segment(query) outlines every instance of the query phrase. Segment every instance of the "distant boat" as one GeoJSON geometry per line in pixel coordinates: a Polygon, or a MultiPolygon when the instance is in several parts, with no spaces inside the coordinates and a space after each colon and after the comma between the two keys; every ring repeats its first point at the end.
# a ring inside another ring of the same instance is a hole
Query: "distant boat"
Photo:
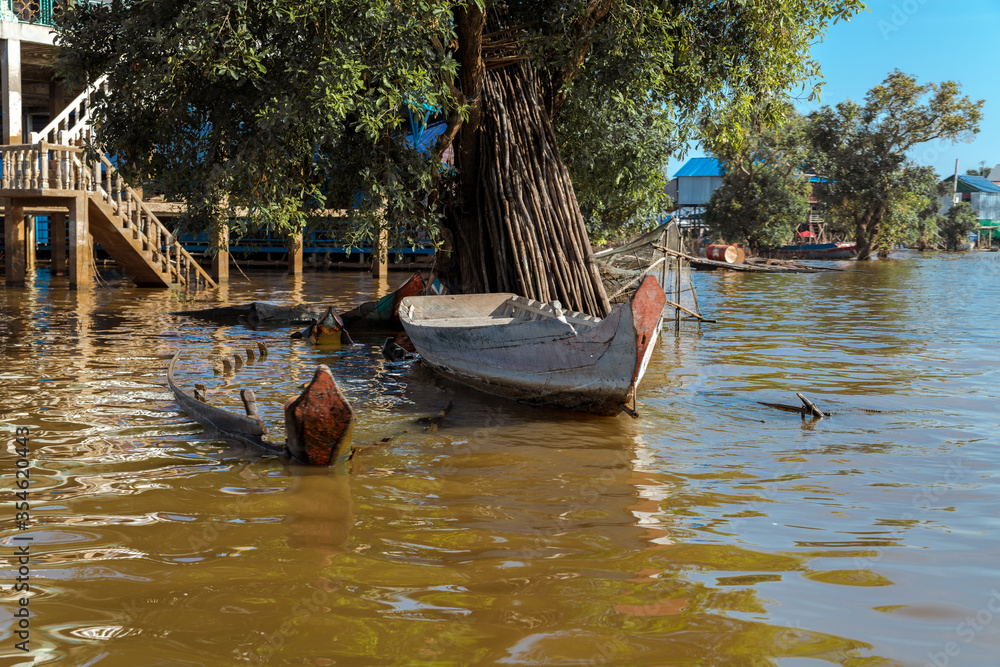
{"type": "Polygon", "coordinates": [[[398,313],[400,303],[404,297],[422,295],[426,289],[422,276],[419,272],[414,274],[403,284],[393,292],[375,301],[367,302],[341,315],[344,327],[351,332],[364,329],[376,331],[398,331],[402,329],[398,313]]]}
{"type": "Polygon", "coordinates": [[[548,405],[589,413],[612,415],[623,410],[644,374],[661,327],[665,296],[656,278],[647,275],[630,301],[613,307],[609,315],[602,319],[561,309],[558,302],[545,304],[509,293],[408,297],[401,302],[399,313],[404,329],[423,362],[443,375],[485,392],[534,404],[548,405]]]}
{"type": "Polygon", "coordinates": [[[807,243],[805,244],[793,244],[780,246],[767,252],[768,256],[781,259],[850,259],[857,255],[857,243],[807,243]]]}

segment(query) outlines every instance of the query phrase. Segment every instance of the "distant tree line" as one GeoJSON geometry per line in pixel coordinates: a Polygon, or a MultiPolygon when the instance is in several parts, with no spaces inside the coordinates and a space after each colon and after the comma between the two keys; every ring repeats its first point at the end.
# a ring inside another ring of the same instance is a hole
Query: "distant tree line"
{"type": "MultiPolygon", "coordinates": [[[[955,205],[946,217],[939,215],[938,196],[946,193],[933,169],[914,163],[906,154],[913,146],[933,140],[958,141],[978,133],[984,101],[961,96],[957,82],[918,84],[916,78],[896,70],[867,94],[863,105],[849,100],[802,116],[788,106],[778,127],[747,127],[741,142],[707,141],[708,148],[724,162],[723,185],[715,191],[705,213],[712,234],[731,242],[744,242],[755,248],[769,248],[791,240],[797,226],[808,218],[810,188],[804,174],[819,174],[822,185],[815,190],[828,229],[857,241],[859,260],[887,254],[893,246],[903,243],[931,244],[939,234],[952,247],[979,222],[969,206],[955,205]]],[[[707,136],[713,136],[712,126],[726,120],[724,111],[704,123],[707,136]]]]}

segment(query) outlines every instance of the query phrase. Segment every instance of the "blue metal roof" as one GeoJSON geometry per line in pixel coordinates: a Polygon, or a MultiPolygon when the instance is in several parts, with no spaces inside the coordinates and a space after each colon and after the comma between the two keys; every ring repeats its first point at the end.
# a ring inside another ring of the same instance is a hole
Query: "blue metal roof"
{"type": "Polygon", "coordinates": [[[963,182],[981,192],[995,192],[1000,193],[1000,187],[982,176],[966,175],[959,175],[958,179],[963,182]]]}
{"type": "Polygon", "coordinates": [[[692,158],[687,161],[674,176],[674,178],[683,177],[717,177],[722,176],[722,171],[721,164],[718,159],[710,157],[702,157],[698,158],[692,158]]]}

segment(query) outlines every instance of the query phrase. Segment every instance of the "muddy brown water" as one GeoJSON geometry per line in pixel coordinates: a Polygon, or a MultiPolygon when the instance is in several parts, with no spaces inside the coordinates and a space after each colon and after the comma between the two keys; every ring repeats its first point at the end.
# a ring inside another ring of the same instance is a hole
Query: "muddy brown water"
{"type": "Polygon", "coordinates": [[[522,406],[455,386],[412,364],[384,362],[376,352],[382,340],[358,335],[356,347],[316,349],[277,330],[214,326],[170,314],[217,300],[323,302],[343,308],[390,289],[361,274],[257,274],[192,303],[185,294],[115,285],[77,292],[43,270],[28,288],[0,287],[0,434],[4,493],[0,513],[0,583],[3,587],[0,663],[72,665],[936,665],[1000,665],[1000,372],[1000,255],[911,255],[831,275],[697,274],[701,305],[719,324],[666,326],[639,394],[640,419],[589,417],[522,406]],[[394,434],[391,445],[365,451],[352,475],[293,467],[212,441],[180,412],[165,387],[166,360],[179,347],[181,384],[206,383],[212,401],[237,407],[239,387],[251,387],[280,441],[280,403],[308,380],[317,362],[329,364],[360,415],[354,442],[369,443],[394,434]],[[17,649],[16,540],[31,536],[30,654],[17,649]],[[30,427],[30,529],[17,530],[14,503],[15,428],[30,427]],[[245,366],[232,380],[212,373],[218,358],[262,341],[270,345],[270,357],[245,366]],[[792,403],[798,390],[835,415],[819,422],[762,406],[757,401],[792,403]],[[455,405],[437,433],[413,421],[451,402],[455,405]]]}

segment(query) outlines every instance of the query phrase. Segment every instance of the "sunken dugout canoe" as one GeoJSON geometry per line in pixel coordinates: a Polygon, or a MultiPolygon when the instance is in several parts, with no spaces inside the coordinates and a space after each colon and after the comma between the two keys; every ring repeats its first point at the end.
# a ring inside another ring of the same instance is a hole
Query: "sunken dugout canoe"
{"type": "Polygon", "coordinates": [[[399,316],[399,307],[402,300],[407,297],[423,295],[426,287],[422,276],[419,272],[414,274],[405,282],[393,292],[377,300],[364,303],[351,310],[344,313],[341,317],[343,324],[348,330],[359,331],[365,330],[376,331],[399,331],[403,329],[399,316]]]}
{"type": "MultiPolygon", "coordinates": [[[[167,374],[168,385],[182,410],[212,435],[229,442],[257,447],[271,454],[288,456],[303,464],[315,466],[329,466],[346,460],[351,454],[351,438],[355,417],[353,409],[340,390],[327,365],[319,365],[312,380],[298,397],[289,399],[284,406],[285,424],[287,440],[284,444],[272,442],[267,438],[267,430],[254,406],[251,414],[244,416],[206,402],[188,394],[174,380],[174,367],[180,355],[179,350],[169,364],[167,374]]],[[[246,403],[249,414],[251,403],[246,403]]]]}
{"type": "Polygon", "coordinates": [[[664,292],[654,277],[647,276],[629,302],[614,306],[610,314],[603,319],[561,309],[558,303],[544,304],[509,293],[408,297],[402,301],[399,314],[406,332],[424,363],[442,375],[485,392],[530,403],[604,415],[616,415],[632,396],[648,365],[661,326],[665,301],[664,292]]]}
{"type": "Polygon", "coordinates": [[[219,324],[238,324],[243,323],[253,327],[281,326],[312,323],[318,320],[325,313],[326,306],[309,304],[284,305],[265,302],[250,302],[252,303],[232,306],[220,306],[199,310],[174,312],[174,314],[210,321],[219,324]]]}

